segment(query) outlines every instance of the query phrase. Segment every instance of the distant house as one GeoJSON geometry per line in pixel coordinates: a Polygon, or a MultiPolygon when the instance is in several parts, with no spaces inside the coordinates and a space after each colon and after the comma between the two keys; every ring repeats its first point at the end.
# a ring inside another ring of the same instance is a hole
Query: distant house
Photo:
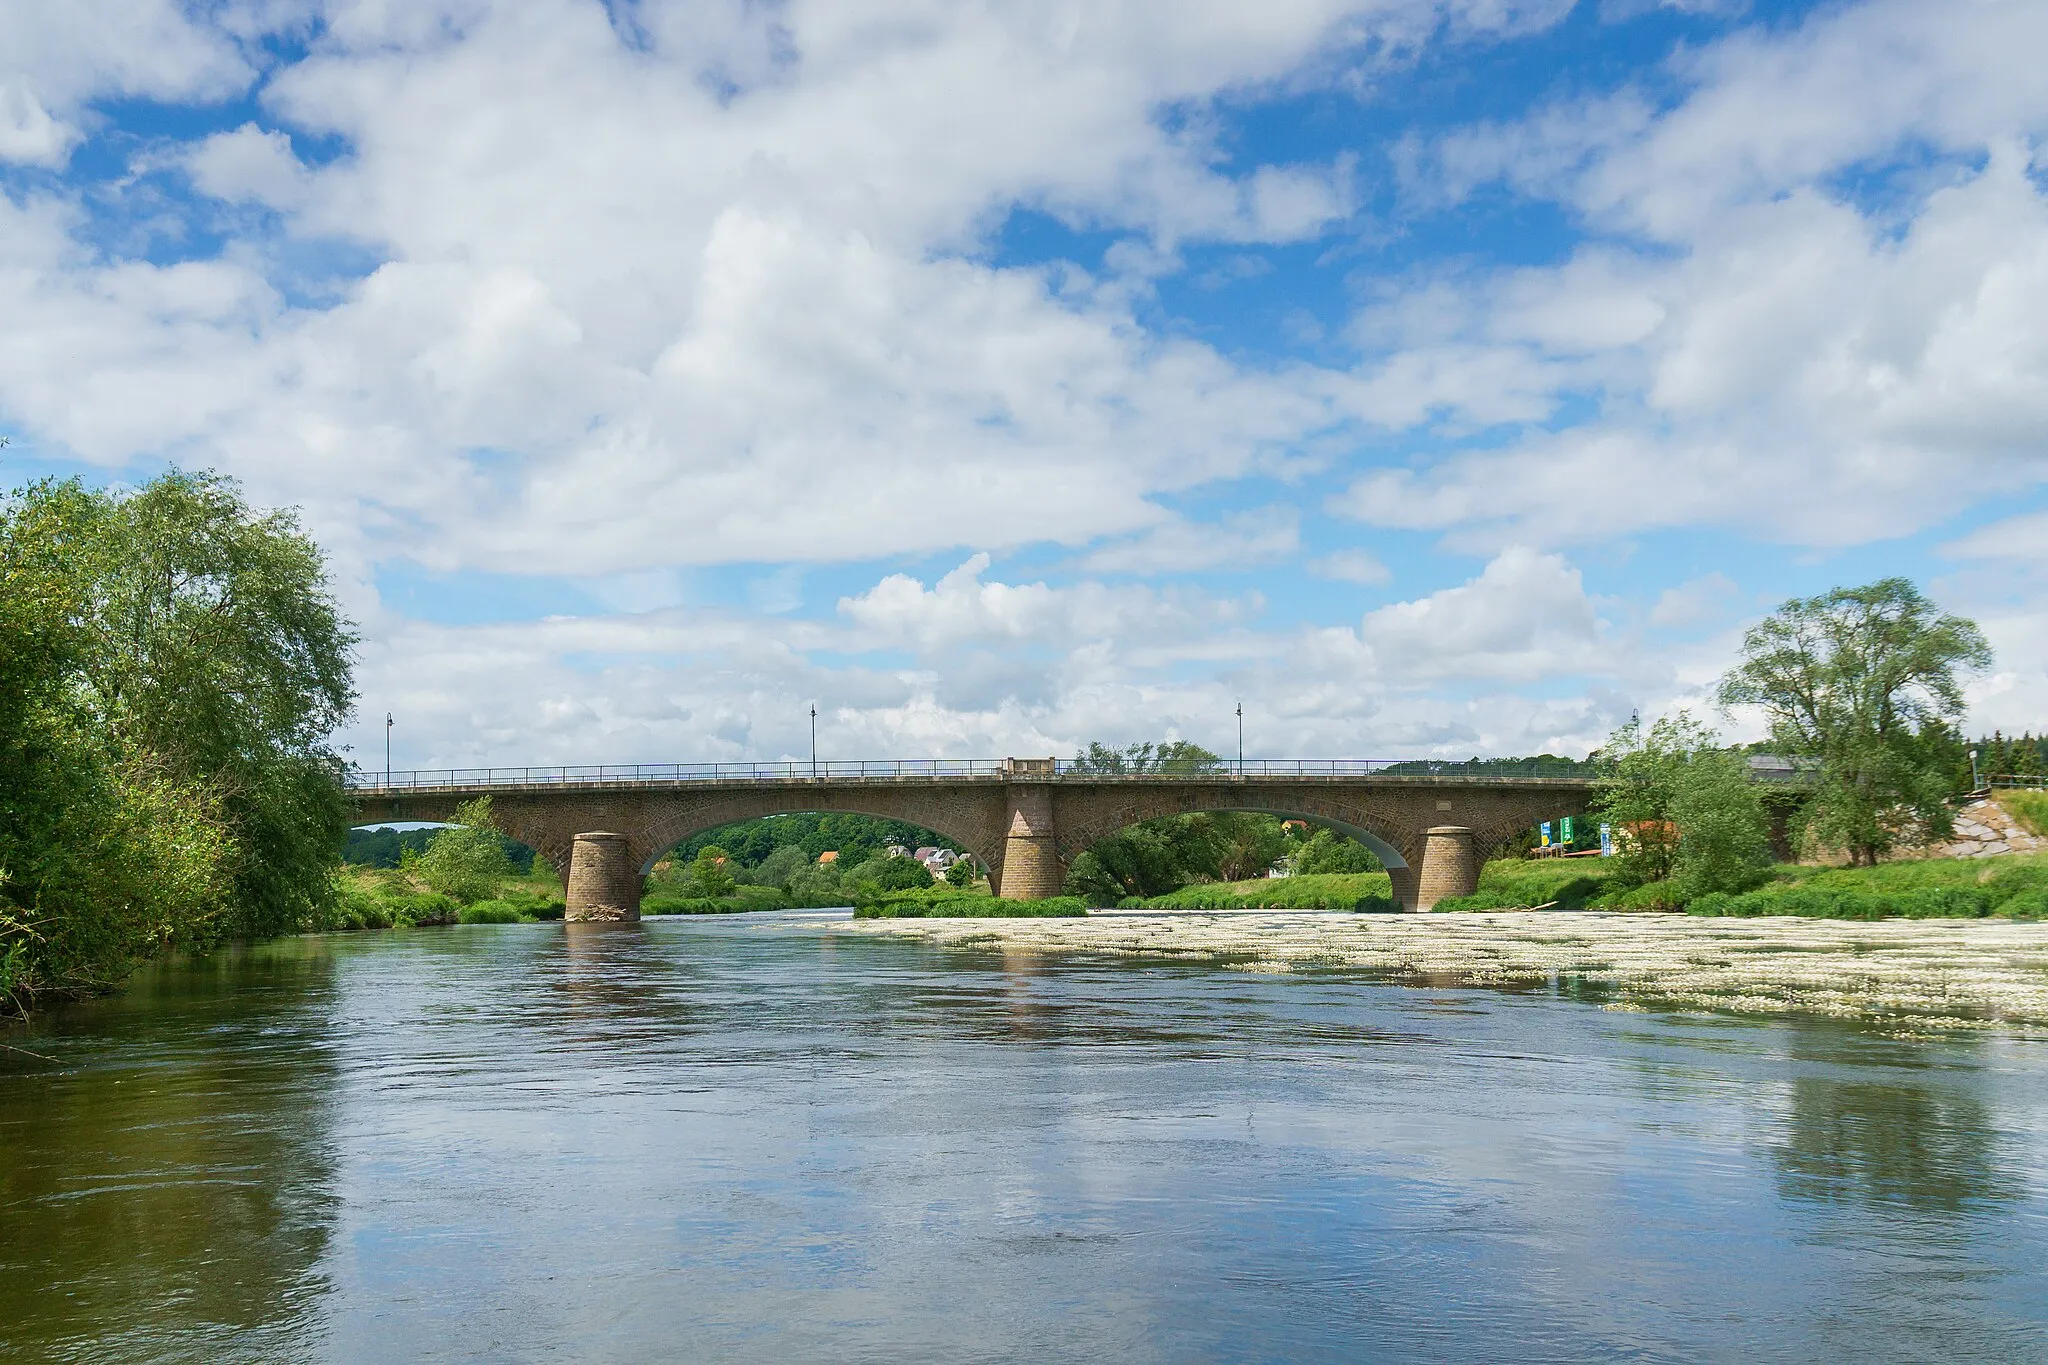
{"type": "Polygon", "coordinates": [[[887,857],[910,857],[910,850],[905,846],[898,844],[892,844],[885,847],[884,852],[887,857]]]}
{"type": "Polygon", "coordinates": [[[840,857],[838,850],[827,850],[819,854],[817,860],[820,865],[835,863],[840,857]]]}

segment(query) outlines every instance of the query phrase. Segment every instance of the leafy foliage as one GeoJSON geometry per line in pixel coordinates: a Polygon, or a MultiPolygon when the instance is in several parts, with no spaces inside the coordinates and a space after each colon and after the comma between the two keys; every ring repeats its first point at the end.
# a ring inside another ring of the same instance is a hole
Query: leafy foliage
{"type": "Polygon", "coordinates": [[[437,832],[415,864],[421,877],[432,890],[464,905],[492,898],[502,881],[514,873],[504,851],[504,838],[494,823],[489,795],[458,806],[452,825],[437,832]]]}
{"type": "Polygon", "coordinates": [[[820,853],[835,852],[848,867],[865,862],[892,844],[913,848],[926,845],[964,852],[956,843],[936,833],[902,821],[842,812],[822,812],[771,816],[744,821],[705,831],[678,845],[667,860],[679,866],[689,864],[704,847],[715,844],[727,854],[735,877],[744,882],[782,849],[796,849],[795,860],[777,864],[772,884],[783,885],[799,866],[814,865],[820,853]]]}
{"type": "MultiPolygon", "coordinates": [[[[439,832],[436,828],[400,830],[387,826],[373,829],[355,828],[348,831],[347,840],[340,853],[344,865],[371,868],[396,868],[406,850],[422,854],[439,832]]],[[[533,849],[514,839],[503,837],[502,844],[506,857],[515,875],[526,876],[532,869],[537,855],[533,849]]]]}
{"type": "Polygon", "coordinates": [[[1310,876],[1374,873],[1384,871],[1384,866],[1379,857],[1363,844],[1325,828],[1319,828],[1291,855],[1290,862],[1296,876],[1310,876]]]}
{"type": "Polygon", "coordinates": [[[39,483],[17,491],[0,509],[0,953],[10,999],[105,989],[151,952],[228,936],[274,933],[319,921],[332,905],[332,869],[347,817],[326,738],[349,709],[352,635],[329,597],[321,555],[288,514],[255,514],[228,480],[172,472],[129,494],[91,492],[75,481],[39,483]]]}
{"type": "Polygon", "coordinates": [[[1720,747],[1715,733],[1683,712],[1657,722],[1646,733],[1635,719],[1616,732],[1602,750],[1604,765],[1596,806],[1615,828],[1617,855],[1612,873],[1623,886],[1670,881],[1678,897],[1745,890],[1767,877],[1770,866],[1769,818],[1740,753],[1720,747]]]}
{"type": "MultiPolygon", "coordinates": [[[[1218,811],[1161,818],[1134,824],[1102,840],[1075,857],[1064,890],[1099,906],[1169,895],[1192,883],[1237,882],[1260,877],[1283,862],[1296,872],[1333,873],[1381,871],[1380,861],[1361,845],[1323,829],[1310,834],[1269,813],[1218,811]]],[[[1228,773],[1229,765],[1212,752],[1182,740],[1132,745],[1120,750],[1096,742],[1075,757],[1073,771],[1118,776],[1228,773]]]]}
{"type": "Polygon", "coordinates": [[[1723,704],[1760,706],[1770,723],[1773,743],[1786,752],[1820,760],[1821,784],[1805,810],[1808,828],[1823,844],[1848,850],[1853,862],[1870,866],[1900,843],[1950,833],[1947,799],[1952,785],[1951,728],[1965,709],[1959,674],[1991,665],[1991,650],[1974,623],[1940,612],[1905,579],[1891,578],[1788,603],[1745,634],[1742,663],[1721,681],[1723,704]]]}

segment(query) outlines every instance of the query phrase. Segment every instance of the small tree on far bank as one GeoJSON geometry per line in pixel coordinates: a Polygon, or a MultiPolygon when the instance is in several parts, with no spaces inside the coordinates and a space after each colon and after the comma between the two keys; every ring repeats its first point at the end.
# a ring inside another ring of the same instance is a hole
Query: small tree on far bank
{"type": "Polygon", "coordinates": [[[1944,741],[1965,710],[1959,674],[1989,667],[1993,655],[1979,629],[1967,619],[1942,613],[1908,581],[1893,578],[1790,602],[1744,635],[1742,663],[1723,678],[1719,693],[1723,705],[1758,705],[1770,723],[1773,743],[1788,753],[1820,760],[1820,784],[1805,811],[1806,828],[1824,845],[1845,849],[1854,865],[1872,865],[1899,844],[1950,833],[1951,762],[1944,741]]]}
{"type": "Polygon", "coordinates": [[[1740,755],[1719,745],[1716,733],[1682,711],[1645,729],[1634,719],[1613,734],[1601,751],[1605,764],[1595,808],[1615,827],[1618,879],[1633,885],[1668,881],[1683,900],[1716,891],[1737,892],[1751,888],[1766,877],[1771,863],[1768,813],[1740,755]]]}
{"type": "Polygon", "coordinates": [[[722,898],[733,894],[737,882],[729,866],[730,855],[718,845],[708,845],[699,851],[688,870],[686,880],[691,894],[699,897],[722,898]]]}
{"type": "Polygon", "coordinates": [[[950,886],[959,889],[967,889],[974,883],[976,875],[974,863],[971,859],[963,857],[948,865],[945,874],[945,879],[950,886]]]}
{"type": "Polygon", "coordinates": [[[452,825],[438,833],[415,864],[418,873],[432,890],[465,904],[493,897],[513,871],[491,809],[491,799],[487,795],[459,806],[452,825]]]}

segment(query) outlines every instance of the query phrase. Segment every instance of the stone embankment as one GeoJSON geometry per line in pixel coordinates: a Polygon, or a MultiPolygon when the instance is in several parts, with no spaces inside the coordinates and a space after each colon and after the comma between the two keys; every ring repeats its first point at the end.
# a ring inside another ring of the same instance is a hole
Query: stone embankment
{"type": "Polygon", "coordinates": [[[1264,973],[1344,967],[1414,984],[1525,987],[1575,981],[1598,988],[1610,1009],[1697,1008],[1763,1014],[1816,1014],[1874,1022],[1907,1035],[1931,1030],[2003,1028],[2048,1036],[2048,924],[1950,920],[1713,919],[1668,915],[1523,911],[1412,916],[1326,912],[1100,913],[1081,920],[869,921],[833,925],[838,932],[913,939],[957,949],[1205,962],[1264,973]]]}
{"type": "Polygon", "coordinates": [[[2048,839],[2033,835],[1993,799],[1980,799],[1969,804],[1957,813],[1954,822],[1954,839],[1926,850],[1926,856],[1962,858],[1983,858],[2008,853],[2048,852],[2048,839]]]}

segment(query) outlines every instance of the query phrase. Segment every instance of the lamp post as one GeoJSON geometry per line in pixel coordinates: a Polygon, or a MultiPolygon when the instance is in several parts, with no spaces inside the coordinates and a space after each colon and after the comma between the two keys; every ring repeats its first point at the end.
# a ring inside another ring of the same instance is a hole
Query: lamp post
{"type": "Polygon", "coordinates": [[[391,735],[394,722],[392,713],[387,711],[386,722],[386,768],[385,773],[387,790],[391,785],[392,773],[391,750],[391,735]]]}
{"type": "Polygon", "coordinates": [[[1972,791],[1979,790],[1981,786],[1978,771],[1978,761],[1979,751],[1973,747],[1969,752],[1972,768],[1972,791]]]}
{"type": "Polygon", "coordinates": [[[815,781],[817,775],[817,749],[816,728],[817,710],[814,704],[809,709],[811,725],[811,775],[815,781]]]}
{"type": "Polygon", "coordinates": [[[1237,770],[1238,776],[1243,777],[1243,763],[1244,759],[1243,750],[1243,709],[1241,699],[1236,705],[1236,712],[1238,732],[1238,753],[1237,770]]]}

